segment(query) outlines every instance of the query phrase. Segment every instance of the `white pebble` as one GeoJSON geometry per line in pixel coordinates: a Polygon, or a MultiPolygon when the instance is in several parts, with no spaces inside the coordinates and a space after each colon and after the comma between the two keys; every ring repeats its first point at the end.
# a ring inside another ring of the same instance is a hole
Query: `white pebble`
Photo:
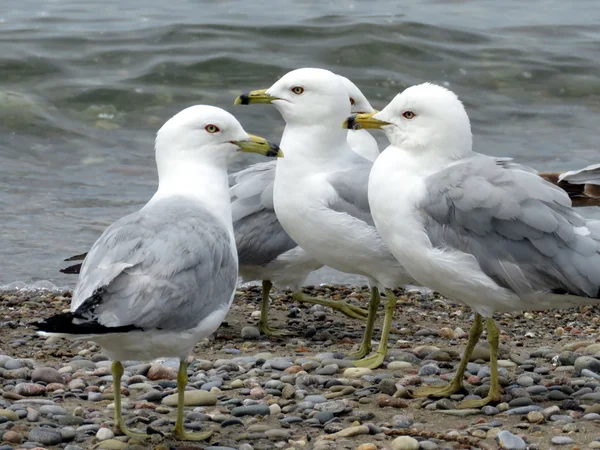
{"type": "Polygon", "coordinates": [[[104,441],[110,439],[111,439],[115,436],[112,430],[108,428],[100,428],[96,434],[96,438],[100,441],[104,441]]]}

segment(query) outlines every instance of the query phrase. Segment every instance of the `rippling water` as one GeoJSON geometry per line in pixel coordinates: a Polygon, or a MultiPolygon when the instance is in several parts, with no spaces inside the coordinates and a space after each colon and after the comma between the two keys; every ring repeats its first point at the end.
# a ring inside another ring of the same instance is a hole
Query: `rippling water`
{"type": "MultiPolygon", "coordinates": [[[[528,2],[505,0],[494,2],[447,0],[417,2],[408,6],[392,0],[318,2],[303,0],[240,1],[142,0],[89,2],[82,0],[21,0],[18,10],[0,11],[0,189],[1,231],[0,286],[18,280],[28,283],[46,279],[59,286],[72,286],[76,278],[58,273],[62,258],[87,250],[108,224],[142,206],[155,191],[156,176],[153,158],[153,137],[162,123],[179,110],[194,103],[216,104],[234,113],[248,130],[278,141],[284,123],[272,107],[232,108],[232,101],[240,92],[255,88],[265,88],[289,70],[302,66],[324,67],[352,78],[377,108],[381,107],[406,86],[425,81],[442,82],[462,96],[472,120],[476,149],[485,153],[515,157],[540,169],[576,168],[600,160],[598,148],[600,105],[600,4],[589,0],[528,2]]],[[[343,275],[335,281],[351,281],[343,275]]]]}

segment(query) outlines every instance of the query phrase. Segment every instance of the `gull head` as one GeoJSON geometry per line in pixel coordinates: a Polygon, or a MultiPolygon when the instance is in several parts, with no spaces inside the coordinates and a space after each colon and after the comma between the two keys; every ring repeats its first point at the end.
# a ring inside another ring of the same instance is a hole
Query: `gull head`
{"type": "Polygon", "coordinates": [[[258,136],[249,135],[234,116],[222,109],[217,107],[204,105],[197,105],[186,108],[167,121],[158,131],[155,144],[157,157],[179,160],[183,162],[190,161],[213,161],[219,163],[228,163],[234,154],[241,151],[261,154],[265,156],[283,156],[278,146],[258,136]]]}
{"type": "Polygon", "coordinates": [[[235,104],[271,103],[275,106],[288,124],[309,126],[318,125],[327,125],[341,122],[337,119],[346,117],[351,113],[350,104],[347,90],[339,76],[327,70],[312,68],[304,68],[290,71],[268,89],[252,91],[237,98],[235,104]]]}
{"type": "Polygon", "coordinates": [[[338,75],[342,81],[348,93],[351,106],[351,114],[359,114],[374,113],[375,111],[365,96],[355,84],[350,80],[344,76],[338,75]]]}
{"type": "Polygon", "coordinates": [[[344,126],[350,129],[382,129],[393,146],[412,152],[434,152],[450,154],[455,157],[459,157],[470,152],[472,147],[472,137],[469,119],[462,103],[453,92],[443,87],[428,83],[408,88],[398,95],[380,112],[351,116],[344,122],[344,126]]]}

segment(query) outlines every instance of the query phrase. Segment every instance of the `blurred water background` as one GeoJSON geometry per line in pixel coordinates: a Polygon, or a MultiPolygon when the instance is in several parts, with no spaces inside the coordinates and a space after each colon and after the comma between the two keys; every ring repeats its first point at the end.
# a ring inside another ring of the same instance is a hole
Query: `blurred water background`
{"type": "MultiPolygon", "coordinates": [[[[77,277],[59,274],[63,258],[86,251],[108,224],[144,205],[156,188],[153,141],[156,130],[175,112],[196,103],[214,104],[235,113],[247,130],[278,141],[284,124],[272,107],[232,108],[233,99],[244,90],[267,87],[287,71],[300,67],[324,67],[351,78],[363,91],[375,107],[381,108],[404,87],[425,81],[441,83],[456,91],[466,104],[472,120],[476,149],[485,153],[513,157],[540,170],[577,168],[600,161],[598,147],[600,108],[600,3],[590,0],[525,2],[512,0],[428,0],[409,3],[391,0],[353,1],[266,0],[261,1],[223,0],[142,0],[92,2],[81,0],[23,0],[0,10],[0,285],[73,286],[77,277]]],[[[361,282],[353,277],[326,271],[315,275],[311,281],[361,282]]],[[[600,216],[591,209],[584,214],[600,216]]]]}

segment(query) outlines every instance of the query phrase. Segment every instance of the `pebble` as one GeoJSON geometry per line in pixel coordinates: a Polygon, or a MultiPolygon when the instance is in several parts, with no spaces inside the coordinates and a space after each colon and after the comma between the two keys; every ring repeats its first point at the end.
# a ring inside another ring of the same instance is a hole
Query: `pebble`
{"type": "Polygon", "coordinates": [[[370,434],[370,428],[364,425],[358,425],[360,426],[355,426],[347,428],[335,433],[335,437],[352,437],[356,436],[370,434]]]}
{"type": "Polygon", "coordinates": [[[236,417],[247,416],[245,415],[252,416],[260,416],[258,415],[266,416],[270,415],[270,411],[269,406],[265,405],[251,405],[247,406],[242,406],[236,407],[232,409],[231,414],[236,417]]]}
{"type": "Polygon", "coordinates": [[[46,445],[56,445],[62,443],[62,437],[59,431],[49,428],[43,428],[34,428],[29,431],[28,438],[31,441],[37,442],[46,445]]]}
{"type": "Polygon", "coordinates": [[[556,445],[567,445],[574,444],[575,442],[571,437],[565,436],[556,436],[552,437],[551,442],[556,445]]]}
{"type": "MultiPolygon", "coordinates": [[[[217,404],[217,398],[215,393],[201,390],[186,390],[184,393],[184,405],[189,406],[211,406],[217,404]]],[[[162,404],[168,406],[177,406],[178,398],[178,394],[173,394],[167,396],[162,399],[162,404]]]]}
{"type": "Polygon", "coordinates": [[[512,450],[526,450],[527,446],[523,439],[506,430],[502,430],[497,434],[496,439],[501,449],[512,450]]]}
{"type": "Polygon", "coordinates": [[[65,382],[61,374],[56,369],[49,367],[37,367],[31,374],[31,380],[35,383],[40,381],[48,384],[53,383],[57,383],[61,384],[65,382]]]}
{"type": "Polygon", "coordinates": [[[241,333],[241,338],[247,340],[252,340],[259,339],[260,337],[260,332],[258,328],[253,326],[247,326],[242,328],[241,333]]]}
{"type": "Polygon", "coordinates": [[[419,450],[419,442],[415,439],[409,436],[399,436],[392,441],[391,446],[391,450],[419,450]]]}
{"type": "Polygon", "coordinates": [[[345,378],[356,379],[366,375],[370,375],[372,374],[372,370],[368,368],[358,367],[352,367],[344,370],[343,375],[345,378]]]}
{"type": "Polygon", "coordinates": [[[597,374],[600,374],[600,360],[597,359],[591,356],[580,356],[575,360],[574,365],[574,369],[577,371],[581,371],[584,369],[586,369],[597,374]]]}
{"type": "Polygon", "coordinates": [[[100,428],[96,434],[96,438],[100,441],[105,441],[111,439],[115,436],[113,431],[111,429],[107,428],[100,428]]]}

